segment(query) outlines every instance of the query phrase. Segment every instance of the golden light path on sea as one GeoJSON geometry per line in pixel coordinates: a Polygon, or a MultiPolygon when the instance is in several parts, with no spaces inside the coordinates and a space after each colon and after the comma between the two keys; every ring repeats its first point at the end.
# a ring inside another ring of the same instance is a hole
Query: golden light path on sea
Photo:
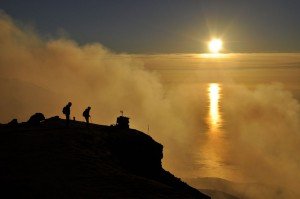
{"type": "Polygon", "coordinates": [[[219,109],[220,91],[220,85],[217,83],[210,83],[208,87],[209,101],[210,102],[209,109],[209,115],[208,119],[209,129],[214,132],[218,130],[219,127],[221,127],[221,117],[219,109]]]}
{"type": "Polygon", "coordinates": [[[215,177],[234,181],[238,181],[242,180],[238,168],[230,163],[231,158],[229,150],[230,146],[230,140],[228,140],[228,133],[224,127],[224,121],[222,113],[222,97],[223,99],[222,90],[222,84],[218,83],[208,83],[207,86],[207,105],[208,105],[206,121],[207,125],[207,131],[203,134],[201,143],[199,146],[200,153],[199,156],[199,164],[202,165],[198,171],[198,175],[204,177],[215,177]]]}
{"type": "Polygon", "coordinates": [[[200,152],[199,164],[203,165],[200,168],[198,175],[205,177],[216,177],[231,180],[235,179],[236,175],[235,173],[236,171],[232,166],[227,164],[228,154],[228,141],[226,138],[226,134],[223,128],[223,123],[221,107],[222,93],[222,85],[218,83],[209,83],[207,86],[208,107],[206,121],[208,129],[203,138],[202,143],[199,148],[200,152]]]}
{"type": "Polygon", "coordinates": [[[211,176],[222,176],[224,173],[222,165],[223,160],[224,144],[223,133],[221,128],[222,126],[222,120],[220,111],[221,89],[220,84],[216,83],[211,83],[207,85],[208,109],[206,121],[208,129],[207,129],[205,141],[201,147],[203,162],[206,166],[206,172],[205,170],[206,175],[211,176]]]}

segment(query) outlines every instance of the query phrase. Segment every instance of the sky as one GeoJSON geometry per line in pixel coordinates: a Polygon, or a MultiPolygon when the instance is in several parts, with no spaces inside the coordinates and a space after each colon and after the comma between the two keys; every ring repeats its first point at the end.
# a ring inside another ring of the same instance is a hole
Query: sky
{"type": "Polygon", "coordinates": [[[116,0],[112,1],[106,0],[91,0],[87,1],[79,0],[67,1],[63,0],[0,0],[0,9],[13,18],[20,24],[30,24],[45,38],[50,39],[64,36],[72,39],[82,44],[98,42],[116,52],[121,52],[142,54],[161,53],[195,53],[207,51],[206,42],[213,37],[221,37],[224,41],[226,52],[300,52],[300,46],[300,11],[300,0],[254,0],[250,1],[232,0],[150,0],[116,0]]]}

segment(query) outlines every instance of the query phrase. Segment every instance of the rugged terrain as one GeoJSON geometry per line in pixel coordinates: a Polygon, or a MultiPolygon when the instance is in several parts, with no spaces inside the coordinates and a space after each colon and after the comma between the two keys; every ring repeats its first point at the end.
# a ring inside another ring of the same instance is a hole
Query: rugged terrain
{"type": "Polygon", "coordinates": [[[296,193],[288,187],[284,187],[273,184],[265,184],[257,183],[235,182],[219,178],[206,177],[204,178],[199,178],[185,179],[189,184],[198,189],[202,192],[209,195],[214,199],[251,199],[280,198],[296,199],[300,198],[299,194],[296,193]]]}
{"type": "Polygon", "coordinates": [[[144,133],[131,129],[124,129],[113,126],[92,125],[88,128],[81,122],[71,122],[70,127],[65,127],[64,120],[53,118],[44,121],[37,125],[29,125],[28,123],[5,125],[0,125],[0,178],[2,198],[48,198],[210,198],[197,190],[189,186],[162,168],[161,163],[163,155],[163,146],[144,133]]]}

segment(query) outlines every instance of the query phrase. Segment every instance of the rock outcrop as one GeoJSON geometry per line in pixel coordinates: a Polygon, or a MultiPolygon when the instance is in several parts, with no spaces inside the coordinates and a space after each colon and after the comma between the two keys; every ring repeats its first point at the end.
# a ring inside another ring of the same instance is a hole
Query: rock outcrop
{"type": "Polygon", "coordinates": [[[35,113],[35,114],[31,116],[29,120],[28,119],[27,124],[33,126],[37,126],[41,124],[41,122],[45,120],[45,118],[44,114],[40,113],[35,113]]]}
{"type": "Polygon", "coordinates": [[[6,126],[11,127],[17,127],[18,125],[19,124],[17,119],[12,119],[8,124],[7,122],[6,126]]]}

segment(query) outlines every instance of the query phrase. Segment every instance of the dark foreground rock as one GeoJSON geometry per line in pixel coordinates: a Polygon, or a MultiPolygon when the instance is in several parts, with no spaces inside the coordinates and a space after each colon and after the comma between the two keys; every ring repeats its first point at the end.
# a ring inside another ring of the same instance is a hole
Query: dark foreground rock
{"type": "Polygon", "coordinates": [[[27,124],[33,126],[37,126],[41,124],[41,122],[45,120],[45,116],[41,113],[35,113],[35,114],[31,116],[29,120],[28,119],[27,124]]]}
{"type": "Polygon", "coordinates": [[[162,168],[161,163],[163,146],[153,140],[150,136],[135,130],[104,126],[92,125],[87,129],[83,123],[73,122],[70,128],[64,127],[64,121],[56,118],[50,120],[46,120],[36,127],[24,125],[14,126],[0,126],[0,191],[1,198],[210,198],[197,190],[189,186],[162,168]]]}

